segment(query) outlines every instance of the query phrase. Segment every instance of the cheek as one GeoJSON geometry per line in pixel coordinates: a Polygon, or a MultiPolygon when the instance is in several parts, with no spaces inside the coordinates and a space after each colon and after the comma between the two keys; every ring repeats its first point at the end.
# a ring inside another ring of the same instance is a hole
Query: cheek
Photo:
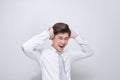
{"type": "Polygon", "coordinates": [[[58,39],[57,44],[60,44],[62,42],[59,40],[58,39]]]}
{"type": "Polygon", "coordinates": [[[68,44],[68,41],[66,41],[66,44],[68,44]]]}
{"type": "Polygon", "coordinates": [[[62,41],[58,40],[56,40],[54,41],[55,45],[57,45],[62,41]]]}
{"type": "Polygon", "coordinates": [[[66,40],[65,42],[66,46],[68,44],[68,40],[66,40]]]}

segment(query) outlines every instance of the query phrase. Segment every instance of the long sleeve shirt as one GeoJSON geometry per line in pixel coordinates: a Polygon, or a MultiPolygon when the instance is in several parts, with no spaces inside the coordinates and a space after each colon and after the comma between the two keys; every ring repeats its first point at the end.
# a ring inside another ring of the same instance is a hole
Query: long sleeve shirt
{"type": "MultiPolygon", "coordinates": [[[[44,31],[44,32],[40,34],[33,37],[22,45],[22,48],[26,55],[35,60],[39,62],[41,67],[42,79],[43,80],[60,80],[59,75],[59,67],[58,54],[56,50],[56,49],[51,46],[51,48],[45,49],[39,49],[36,47],[40,46],[45,45],[43,44],[47,41],[45,40],[48,40],[50,36],[48,31],[44,31]]],[[[88,57],[94,54],[92,50],[88,45],[86,41],[87,40],[85,40],[79,36],[78,36],[74,39],[76,43],[80,46],[80,50],[76,51],[77,50],[73,51],[75,50],[64,50],[62,55],[64,61],[66,73],[67,80],[71,80],[71,74],[70,76],[71,67],[71,63],[75,61],[80,60],[84,58],[88,57]]]]}

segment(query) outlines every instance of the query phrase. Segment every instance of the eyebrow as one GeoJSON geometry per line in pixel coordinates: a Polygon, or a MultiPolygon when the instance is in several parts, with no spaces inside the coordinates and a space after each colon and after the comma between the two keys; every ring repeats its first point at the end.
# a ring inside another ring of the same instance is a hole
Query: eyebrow
{"type": "MultiPolygon", "coordinates": [[[[58,36],[61,38],[64,38],[62,36],[58,36]]],[[[69,37],[64,37],[66,38],[71,38],[69,37]]]]}

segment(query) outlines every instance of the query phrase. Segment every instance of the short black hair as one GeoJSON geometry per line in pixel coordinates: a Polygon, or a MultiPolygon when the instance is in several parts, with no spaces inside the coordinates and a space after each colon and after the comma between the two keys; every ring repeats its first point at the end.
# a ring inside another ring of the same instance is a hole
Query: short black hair
{"type": "Polygon", "coordinates": [[[58,23],[57,23],[53,25],[54,35],[56,35],[60,33],[68,33],[70,38],[71,32],[71,31],[68,24],[60,22],[58,23]]]}

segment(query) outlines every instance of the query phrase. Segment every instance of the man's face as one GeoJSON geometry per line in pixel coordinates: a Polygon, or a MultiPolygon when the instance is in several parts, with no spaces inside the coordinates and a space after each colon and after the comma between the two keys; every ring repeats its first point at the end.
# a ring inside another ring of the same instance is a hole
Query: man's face
{"type": "Polygon", "coordinates": [[[63,51],[63,50],[67,44],[69,39],[69,34],[67,33],[60,33],[56,35],[55,35],[53,39],[52,38],[53,46],[57,51],[63,51]]]}

